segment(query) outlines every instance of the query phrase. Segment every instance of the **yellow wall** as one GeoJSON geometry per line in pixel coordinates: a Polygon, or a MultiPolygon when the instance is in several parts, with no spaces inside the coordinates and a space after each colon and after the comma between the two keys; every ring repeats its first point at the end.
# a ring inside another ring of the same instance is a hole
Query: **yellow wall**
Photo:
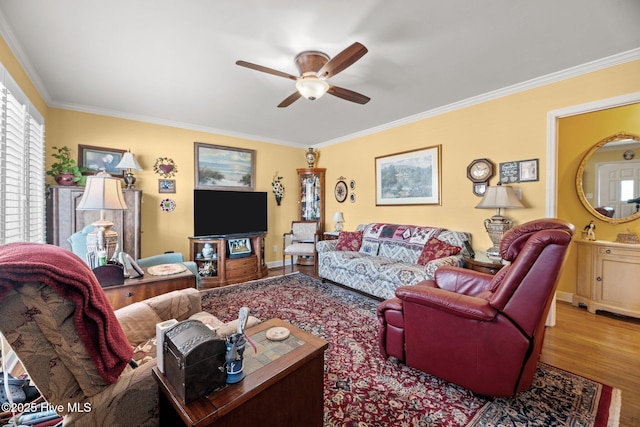
{"type": "MultiPolygon", "coordinates": [[[[297,204],[295,199],[297,178],[295,167],[304,167],[304,149],[271,144],[225,136],[97,115],[51,108],[47,125],[47,147],[66,145],[73,150],[72,156],[77,157],[77,144],[131,150],[143,170],[136,172],[136,188],[143,190],[142,219],[142,256],[148,256],[171,250],[189,255],[188,236],[193,236],[194,141],[256,150],[256,191],[268,191],[269,229],[266,244],[266,261],[280,260],[281,238],[283,230],[288,230],[297,210],[297,204]],[[172,179],[176,179],[176,194],[160,194],[157,189],[160,176],[154,173],[153,167],[158,157],[169,157],[175,162],[178,172],[172,179]],[[282,177],[286,192],[281,206],[277,206],[271,190],[271,181],[277,170],[282,177]],[[176,209],[169,213],[160,210],[160,200],[167,197],[176,201],[176,209]],[[278,245],[279,251],[274,254],[272,245],[278,245]]],[[[215,222],[217,212],[211,212],[211,220],[215,222]]],[[[233,208],[220,206],[220,211],[233,208]]],[[[53,159],[47,158],[48,165],[53,159]]]]}
{"type": "MultiPolygon", "coordinates": [[[[640,235],[640,219],[621,224],[609,224],[591,215],[583,206],[578,197],[575,185],[575,178],[577,171],[584,156],[591,148],[604,138],[623,131],[629,133],[640,135],[640,103],[619,107],[558,119],[558,154],[559,176],[561,184],[558,188],[558,199],[557,212],[559,217],[569,220],[577,227],[577,238],[581,238],[580,232],[589,221],[594,220],[596,224],[596,238],[600,240],[612,241],[616,239],[617,234],[626,232],[630,230],[640,235]]],[[[563,273],[560,291],[574,292],[578,266],[575,246],[572,247],[563,273]]]]}
{"type": "MultiPolygon", "coordinates": [[[[484,250],[492,245],[482,224],[494,211],[474,209],[480,199],[472,194],[471,182],[466,178],[466,167],[473,159],[487,158],[496,163],[539,158],[540,181],[515,184],[522,190],[524,209],[502,212],[517,223],[546,216],[547,115],[549,111],[640,91],[640,61],[634,61],[465,108],[341,143],[320,148],[320,157],[316,166],[327,169],[326,229],[333,229],[332,214],[339,209],[344,212],[346,230],[354,229],[357,224],[376,221],[433,225],[472,232],[474,249],[484,250]],[[375,190],[374,163],[376,157],[436,145],[442,145],[442,205],[404,206],[375,206],[375,190]],[[356,182],[356,203],[338,203],[333,196],[333,187],[340,176],[356,182]]],[[[257,150],[257,191],[271,191],[270,183],[276,171],[283,177],[286,194],[281,206],[277,207],[271,193],[269,199],[269,234],[266,245],[266,261],[280,261],[280,252],[271,251],[275,244],[281,250],[281,237],[296,215],[296,168],[305,167],[304,154],[305,150],[212,134],[51,108],[47,117],[47,146],[68,145],[77,156],[77,144],[129,149],[135,154],[145,171],[135,173],[139,180],[136,186],[144,190],[142,253],[146,256],[168,250],[187,252],[187,236],[192,234],[193,141],[253,149],[257,150]],[[157,157],[171,157],[178,165],[176,202],[177,210],[170,214],[161,212],[158,205],[157,178],[151,169],[157,157]]],[[[573,209],[581,209],[574,187],[574,174],[585,147],[562,142],[559,151],[567,151],[558,162],[559,217],[573,221],[579,228],[587,218],[587,213],[576,215],[559,207],[567,201],[573,209]]],[[[576,281],[563,277],[559,289],[573,292],[576,281]]],[[[19,76],[24,74],[13,66],[10,71],[23,87],[32,85],[19,76]]],[[[15,65],[15,59],[1,42],[2,61],[7,67],[6,56],[10,56],[9,63],[15,65]]],[[[39,98],[27,87],[28,96],[39,98]]],[[[498,181],[495,176],[490,183],[494,186],[498,181]]],[[[598,237],[610,235],[606,231],[598,237]]]]}
{"type": "MultiPolygon", "coordinates": [[[[433,117],[417,122],[321,149],[322,167],[328,167],[327,176],[328,188],[340,176],[356,180],[357,202],[339,204],[332,198],[328,198],[327,209],[328,219],[337,210],[344,211],[345,229],[353,229],[358,224],[375,220],[405,223],[437,225],[452,229],[471,231],[473,238],[473,247],[477,250],[486,250],[491,244],[482,222],[494,212],[474,208],[480,199],[472,194],[471,183],[466,177],[466,168],[471,161],[478,158],[488,158],[497,165],[502,162],[539,158],[540,181],[515,184],[515,188],[521,188],[525,209],[507,210],[503,214],[518,223],[546,216],[547,112],[571,106],[640,91],[640,60],[624,64],[433,117]],[[442,205],[375,207],[375,157],[429,146],[442,144],[442,205]]],[[[561,140],[564,150],[575,155],[575,163],[564,156],[558,160],[558,204],[570,203],[573,209],[583,209],[575,193],[574,178],[578,163],[586,149],[561,140]]],[[[573,293],[575,288],[575,260],[566,267],[571,270],[569,276],[562,275],[559,290],[573,293]]],[[[567,215],[564,210],[556,216],[571,221],[580,229],[588,215],[585,210],[583,216],[567,215]]],[[[489,184],[495,185],[499,178],[493,177],[489,184]]],[[[603,137],[599,136],[593,139],[592,145],[603,137]]],[[[328,226],[333,226],[329,219],[328,226]]]]}

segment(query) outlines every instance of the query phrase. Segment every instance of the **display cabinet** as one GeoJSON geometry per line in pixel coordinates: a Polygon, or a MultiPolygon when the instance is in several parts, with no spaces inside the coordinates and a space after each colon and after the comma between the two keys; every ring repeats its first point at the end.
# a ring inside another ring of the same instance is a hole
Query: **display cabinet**
{"type": "Polygon", "coordinates": [[[577,274],[576,293],[573,299],[574,305],[586,305],[589,312],[594,313],[599,310],[640,318],[640,283],[638,279],[640,275],[640,245],[624,243],[599,241],[576,240],[577,252],[577,274]]]}
{"type": "Polygon", "coordinates": [[[206,288],[217,287],[261,278],[268,275],[268,269],[264,256],[264,241],[265,233],[244,234],[217,236],[195,237],[189,237],[190,243],[190,260],[196,263],[200,277],[200,288],[206,288]]]}
{"type": "Polygon", "coordinates": [[[297,169],[298,179],[298,193],[299,197],[298,220],[315,220],[320,222],[319,233],[323,233],[324,229],[325,215],[325,175],[326,169],[322,168],[307,168],[303,169],[297,169]]]}

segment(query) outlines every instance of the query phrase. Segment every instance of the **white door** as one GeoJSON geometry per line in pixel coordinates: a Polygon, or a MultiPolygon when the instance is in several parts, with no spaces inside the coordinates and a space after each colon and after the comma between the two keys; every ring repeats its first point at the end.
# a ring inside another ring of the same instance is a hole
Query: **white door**
{"type": "Polygon", "coordinates": [[[630,216],[636,212],[636,204],[627,202],[627,200],[636,198],[640,196],[640,161],[630,162],[604,163],[597,165],[598,173],[598,192],[597,207],[608,206],[615,209],[614,218],[620,218],[630,216]]]}

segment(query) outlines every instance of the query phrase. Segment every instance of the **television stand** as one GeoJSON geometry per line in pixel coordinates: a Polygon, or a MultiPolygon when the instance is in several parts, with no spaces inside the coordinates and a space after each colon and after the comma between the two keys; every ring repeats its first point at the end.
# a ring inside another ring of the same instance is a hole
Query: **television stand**
{"type": "Polygon", "coordinates": [[[268,275],[268,269],[264,257],[264,239],[267,233],[245,233],[235,234],[210,236],[190,237],[190,260],[195,262],[198,268],[201,279],[200,288],[211,288],[258,279],[268,275]],[[241,257],[229,258],[229,246],[227,242],[245,238],[249,240],[251,245],[251,253],[241,257]],[[209,245],[212,249],[209,254],[209,245]]]}

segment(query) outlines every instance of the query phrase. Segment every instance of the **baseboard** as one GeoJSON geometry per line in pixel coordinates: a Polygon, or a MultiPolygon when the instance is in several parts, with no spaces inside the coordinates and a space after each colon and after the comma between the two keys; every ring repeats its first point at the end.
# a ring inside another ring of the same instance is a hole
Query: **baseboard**
{"type": "Polygon", "coordinates": [[[567,302],[569,303],[573,303],[573,293],[560,291],[556,291],[556,299],[559,301],[567,302]]]}

